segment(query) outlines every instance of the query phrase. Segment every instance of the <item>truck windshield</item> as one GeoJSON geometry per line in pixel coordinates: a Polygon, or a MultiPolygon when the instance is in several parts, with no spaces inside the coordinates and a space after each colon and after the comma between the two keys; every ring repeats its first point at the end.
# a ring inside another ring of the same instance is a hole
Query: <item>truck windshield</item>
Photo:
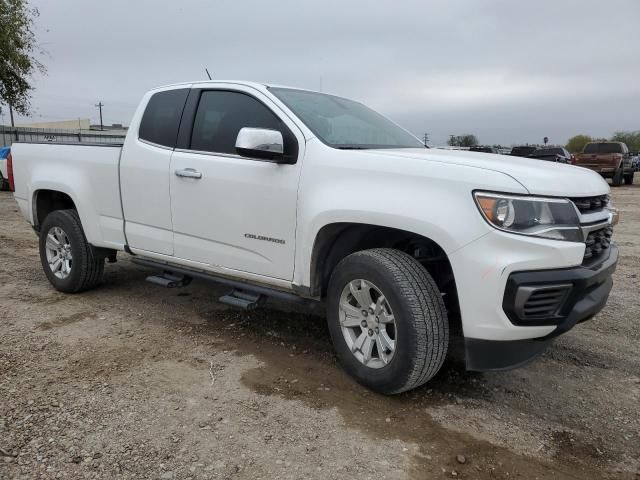
{"type": "Polygon", "coordinates": [[[381,115],[360,103],[331,95],[293,89],[271,87],[270,91],[280,99],[288,108],[294,112],[317,137],[329,146],[340,149],[373,149],[396,148],[424,148],[423,144],[415,137],[381,115]]]}
{"type": "Polygon", "coordinates": [[[584,153],[599,154],[624,153],[623,152],[621,144],[617,143],[591,143],[586,145],[584,149],[584,153]]]}

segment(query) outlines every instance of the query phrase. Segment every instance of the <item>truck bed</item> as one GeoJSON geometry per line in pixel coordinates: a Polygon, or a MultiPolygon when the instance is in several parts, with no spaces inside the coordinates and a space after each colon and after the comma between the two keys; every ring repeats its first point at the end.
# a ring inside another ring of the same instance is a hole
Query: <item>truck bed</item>
{"type": "Polygon", "coordinates": [[[618,154],[602,154],[582,153],[576,154],[576,165],[582,167],[591,169],[595,171],[600,172],[603,168],[608,171],[614,170],[615,168],[616,159],[614,159],[614,155],[620,155],[618,154]]]}
{"type": "Polygon", "coordinates": [[[15,142],[12,146],[13,168],[15,184],[15,197],[22,212],[32,225],[37,226],[37,196],[44,191],[51,190],[66,193],[75,205],[81,218],[87,239],[95,246],[120,249],[124,246],[123,218],[119,190],[119,163],[122,145],[99,143],[92,144],[80,143],[15,142]]]}

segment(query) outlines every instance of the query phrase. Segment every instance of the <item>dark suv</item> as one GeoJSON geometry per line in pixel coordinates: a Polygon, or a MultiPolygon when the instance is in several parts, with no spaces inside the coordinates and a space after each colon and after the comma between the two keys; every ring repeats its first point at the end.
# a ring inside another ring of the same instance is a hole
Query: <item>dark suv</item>
{"type": "Polygon", "coordinates": [[[487,146],[473,146],[469,148],[469,151],[475,152],[490,153],[496,154],[499,153],[497,149],[493,147],[487,146]]]}
{"type": "Polygon", "coordinates": [[[546,147],[537,149],[529,155],[529,158],[535,158],[543,160],[569,164],[572,163],[572,155],[565,148],[561,147],[546,147]]]}
{"type": "Polygon", "coordinates": [[[512,156],[527,157],[537,149],[537,147],[533,146],[517,146],[512,148],[510,155],[512,156]]]}

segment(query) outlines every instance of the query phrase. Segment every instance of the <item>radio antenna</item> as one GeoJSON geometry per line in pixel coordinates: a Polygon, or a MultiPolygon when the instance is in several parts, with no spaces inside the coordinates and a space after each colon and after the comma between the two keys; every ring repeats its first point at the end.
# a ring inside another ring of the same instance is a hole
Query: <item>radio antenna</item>
{"type": "Polygon", "coordinates": [[[211,79],[212,81],[212,78],[207,68],[205,66],[205,71],[210,81],[211,79]]]}

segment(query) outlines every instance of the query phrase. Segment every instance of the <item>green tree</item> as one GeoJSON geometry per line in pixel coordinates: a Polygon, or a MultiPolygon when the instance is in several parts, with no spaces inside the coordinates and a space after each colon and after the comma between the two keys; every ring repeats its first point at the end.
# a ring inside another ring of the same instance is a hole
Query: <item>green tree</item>
{"type": "Polygon", "coordinates": [[[37,71],[45,73],[47,69],[37,60],[36,55],[42,53],[38,45],[33,31],[34,21],[39,15],[38,10],[29,6],[27,0],[0,0],[0,101],[8,105],[21,114],[26,115],[30,112],[30,97],[33,89],[32,76],[37,71]]]}
{"type": "Polygon", "coordinates": [[[451,134],[448,143],[451,146],[466,147],[470,147],[478,145],[478,141],[476,136],[472,134],[466,134],[458,136],[451,134]]]}
{"type": "Polygon", "coordinates": [[[569,139],[566,145],[566,148],[569,152],[574,153],[582,152],[586,144],[593,141],[592,137],[588,135],[584,135],[580,134],[573,137],[569,139]]]}
{"type": "Polygon", "coordinates": [[[621,131],[615,132],[611,139],[613,141],[625,142],[630,151],[635,152],[640,151],[640,130],[636,131],[621,131]]]}

